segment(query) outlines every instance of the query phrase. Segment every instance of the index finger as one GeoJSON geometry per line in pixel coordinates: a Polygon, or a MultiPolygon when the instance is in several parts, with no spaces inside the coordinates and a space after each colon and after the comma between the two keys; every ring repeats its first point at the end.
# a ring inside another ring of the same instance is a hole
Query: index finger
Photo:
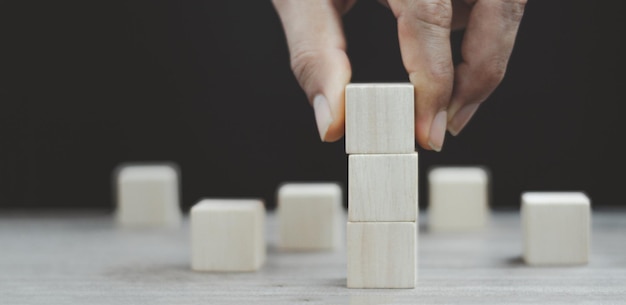
{"type": "Polygon", "coordinates": [[[450,39],[450,31],[452,16],[452,6],[450,0],[389,0],[388,4],[397,19],[398,27],[398,35],[403,63],[415,88],[415,130],[416,138],[420,146],[430,150],[440,151],[444,141],[447,119],[446,109],[450,100],[453,85],[454,71],[451,52],[450,39]]]}
{"type": "Polygon", "coordinates": [[[473,0],[474,3],[462,44],[461,51],[463,60],[458,66],[456,70],[454,91],[449,109],[449,123],[448,128],[453,135],[457,135],[464,127],[482,102],[484,102],[500,83],[504,76],[513,47],[526,2],[526,0],[473,0]]]}

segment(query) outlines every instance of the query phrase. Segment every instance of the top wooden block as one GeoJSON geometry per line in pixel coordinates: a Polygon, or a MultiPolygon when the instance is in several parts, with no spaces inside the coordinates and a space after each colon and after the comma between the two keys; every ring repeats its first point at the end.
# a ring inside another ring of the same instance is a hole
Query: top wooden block
{"type": "Polygon", "coordinates": [[[414,87],[409,83],[366,83],[362,84],[347,84],[345,100],[346,108],[346,119],[345,129],[346,154],[411,153],[415,151],[414,124],[414,87]]]}

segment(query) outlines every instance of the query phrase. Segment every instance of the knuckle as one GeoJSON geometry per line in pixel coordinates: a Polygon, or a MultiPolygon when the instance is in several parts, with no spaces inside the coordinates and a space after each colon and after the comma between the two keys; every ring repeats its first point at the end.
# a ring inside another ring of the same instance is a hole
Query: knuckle
{"type": "Polygon", "coordinates": [[[291,68],[296,78],[302,87],[307,87],[307,85],[311,80],[314,73],[314,66],[317,60],[317,52],[315,51],[303,48],[293,50],[290,61],[291,68]]]}
{"type": "Polygon", "coordinates": [[[449,28],[452,20],[453,11],[451,2],[448,0],[424,0],[422,1],[417,1],[415,2],[417,18],[422,21],[428,24],[433,25],[440,27],[449,28]]]}
{"type": "Polygon", "coordinates": [[[496,87],[503,79],[506,73],[507,65],[507,61],[501,58],[497,58],[489,61],[484,65],[482,70],[484,71],[483,76],[484,81],[491,87],[496,87]]]}
{"type": "Polygon", "coordinates": [[[410,81],[413,83],[422,83],[420,87],[429,92],[429,95],[436,96],[438,100],[442,101],[448,100],[452,92],[454,81],[454,73],[452,68],[449,64],[441,62],[441,64],[430,65],[427,69],[420,72],[416,71],[409,74],[410,81]]]}
{"type": "Polygon", "coordinates": [[[442,59],[435,61],[429,66],[428,71],[431,80],[436,83],[443,86],[453,83],[453,68],[450,62],[442,59]]]}
{"type": "Polygon", "coordinates": [[[527,0],[503,0],[504,14],[510,18],[512,20],[516,22],[520,22],[523,16],[525,7],[526,6],[527,0]]]}

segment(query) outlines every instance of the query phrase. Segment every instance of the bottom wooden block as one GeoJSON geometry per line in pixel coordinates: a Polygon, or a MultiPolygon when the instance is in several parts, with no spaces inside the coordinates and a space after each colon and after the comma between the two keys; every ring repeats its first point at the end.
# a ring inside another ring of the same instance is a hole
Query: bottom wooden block
{"type": "Polygon", "coordinates": [[[415,222],[347,222],[347,288],[415,288],[417,277],[417,228],[415,222]]]}

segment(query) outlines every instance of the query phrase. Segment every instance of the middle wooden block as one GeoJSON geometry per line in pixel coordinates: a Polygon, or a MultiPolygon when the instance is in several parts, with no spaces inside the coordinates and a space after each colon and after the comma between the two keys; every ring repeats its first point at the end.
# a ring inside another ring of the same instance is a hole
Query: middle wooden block
{"type": "Polygon", "coordinates": [[[418,157],[417,152],[406,154],[379,154],[349,155],[348,198],[349,221],[354,222],[416,222],[418,215],[418,157]]]}

